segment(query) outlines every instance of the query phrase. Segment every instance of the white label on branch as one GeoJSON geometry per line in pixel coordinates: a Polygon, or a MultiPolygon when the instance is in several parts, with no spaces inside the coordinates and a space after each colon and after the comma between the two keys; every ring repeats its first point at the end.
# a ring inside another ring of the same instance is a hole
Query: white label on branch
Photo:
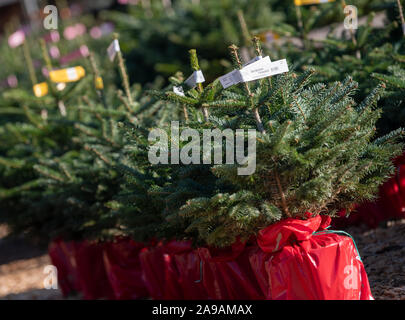
{"type": "Polygon", "coordinates": [[[247,82],[252,81],[271,76],[271,64],[272,64],[270,59],[268,55],[266,57],[248,65],[242,69],[240,70],[243,80],[243,82],[247,82]]]}
{"type": "Polygon", "coordinates": [[[255,57],[243,65],[243,67],[245,67],[263,58],[261,57],[263,56],[257,56],[255,57]]]}
{"type": "Polygon", "coordinates": [[[78,78],[77,71],[76,73],[76,68],[70,68],[66,69],[67,78],[70,80],[74,81],[75,80],[78,78]]]}
{"type": "Polygon", "coordinates": [[[8,39],[8,43],[11,48],[14,48],[19,46],[23,44],[25,40],[25,35],[24,31],[20,30],[19,30],[10,35],[8,39]]]}
{"type": "Polygon", "coordinates": [[[219,78],[220,81],[224,89],[241,82],[247,82],[256,80],[268,77],[289,71],[286,59],[284,59],[273,62],[272,63],[268,55],[264,59],[259,56],[252,60],[257,60],[255,61],[249,61],[245,67],[240,70],[235,70],[219,78]]]}
{"type": "Polygon", "coordinates": [[[174,86],[173,88],[173,92],[177,95],[181,96],[185,96],[183,88],[179,86],[174,86]]]}
{"type": "Polygon", "coordinates": [[[47,120],[48,118],[48,113],[46,109],[42,109],[41,112],[41,117],[43,120],[47,120]]]}
{"type": "MultiPolygon", "coordinates": [[[[66,84],[62,82],[61,83],[57,83],[56,86],[56,87],[58,91],[62,91],[66,88],[66,84]]],[[[76,71],[74,75],[77,76],[76,71]]],[[[66,74],[68,74],[68,78],[69,77],[69,73],[66,74]]],[[[72,78],[70,78],[68,79],[72,80],[72,78]]],[[[74,80],[76,78],[75,76],[74,80]]]]}
{"type": "Polygon", "coordinates": [[[237,84],[243,81],[240,71],[241,70],[234,70],[219,78],[220,82],[224,89],[225,89],[235,84],[237,84]]]}
{"type": "Polygon", "coordinates": [[[282,59],[274,62],[271,65],[271,74],[272,76],[275,75],[287,72],[289,71],[288,65],[286,59],[282,59]]]}
{"type": "Polygon", "coordinates": [[[196,70],[198,71],[194,71],[193,73],[185,82],[190,88],[194,88],[195,87],[197,83],[201,83],[205,82],[205,79],[203,74],[201,70],[196,70]]]}
{"type": "MultiPolygon", "coordinates": [[[[237,84],[241,82],[244,82],[244,80],[241,73],[243,69],[241,70],[234,70],[223,76],[219,78],[220,81],[224,89],[225,89],[233,85],[237,84]]],[[[257,61],[262,59],[262,56],[256,56],[256,57],[252,59],[243,65],[245,67],[254,63],[257,61]]]]}
{"type": "Polygon", "coordinates": [[[116,54],[120,51],[120,47],[119,42],[116,38],[110,45],[107,50],[108,54],[109,57],[111,61],[114,61],[116,54]]]}

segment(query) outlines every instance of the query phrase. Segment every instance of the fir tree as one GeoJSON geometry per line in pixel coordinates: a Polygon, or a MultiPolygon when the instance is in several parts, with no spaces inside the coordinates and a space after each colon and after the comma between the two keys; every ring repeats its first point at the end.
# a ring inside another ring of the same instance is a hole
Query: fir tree
{"type": "MultiPolygon", "coordinates": [[[[214,165],[211,170],[219,179],[231,184],[236,191],[216,194],[210,197],[197,197],[189,200],[177,211],[168,216],[169,221],[181,219],[189,226],[184,230],[194,237],[198,243],[219,246],[231,245],[238,237],[245,241],[259,230],[281,219],[290,217],[305,218],[306,213],[333,215],[337,210],[373,197],[378,187],[393,171],[392,158],[401,153],[402,145],[398,142],[402,129],[375,140],[375,124],[382,112],[375,105],[386,86],[382,84],[376,87],[364,101],[357,106],[352,97],[358,84],[350,78],[329,85],[321,84],[306,85],[313,71],[309,70],[299,77],[292,73],[240,85],[222,91],[221,96],[204,105],[211,109],[230,109],[229,118],[239,118],[242,123],[236,127],[258,128],[256,173],[248,176],[238,176],[237,165],[214,165]],[[263,128],[258,121],[255,109],[259,114],[263,128]],[[239,112],[233,110],[237,105],[239,112]]],[[[215,122],[222,129],[231,128],[237,121],[215,122]]],[[[235,62],[240,64],[236,49],[231,47],[235,62]]],[[[178,101],[186,104],[185,100],[179,97],[178,101]]]]}
{"type": "Polygon", "coordinates": [[[380,120],[378,125],[380,134],[385,134],[389,132],[391,128],[397,128],[401,126],[405,123],[405,115],[404,111],[405,105],[405,99],[404,95],[405,89],[405,70],[402,65],[396,64],[387,68],[389,74],[372,73],[371,76],[378,81],[383,81],[387,85],[387,89],[384,95],[382,103],[384,115],[380,120]]]}

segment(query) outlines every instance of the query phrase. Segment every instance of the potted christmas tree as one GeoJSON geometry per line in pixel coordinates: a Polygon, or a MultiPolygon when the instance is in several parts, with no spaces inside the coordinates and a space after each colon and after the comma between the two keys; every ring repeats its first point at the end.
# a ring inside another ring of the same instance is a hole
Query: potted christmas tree
{"type": "MultiPolygon", "coordinates": [[[[337,231],[327,231],[331,217],[339,210],[366,199],[372,199],[379,186],[393,171],[392,159],[401,153],[402,145],[397,141],[403,130],[395,131],[375,140],[375,124],[382,113],[375,105],[386,85],[380,84],[357,106],[351,97],[358,86],[349,76],[343,83],[306,85],[313,70],[308,70],[299,76],[291,72],[254,81],[236,80],[240,83],[223,90],[219,80],[204,88],[199,84],[182,94],[167,92],[155,94],[202,113],[199,121],[182,123],[181,128],[252,129],[257,129],[255,161],[256,165],[254,174],[238,175],[239,164],[215,164],[209,168],[218,180],[231,186],[228,192],[223,192],[217,188],[212,196],[196,197],[188,200],[177,210],[171,207],[167,216],[168,225],[185,225],[185,231],[178,236],[183,239],[192,239],[199,247],[198,252],[203,264],[194,263],[194,268],[201,268],[202,282],[211,298],[316,299],[372,299],[363,265],[353,240],[337,231]]],[[[236,71],[245,74],[236,46],[231,46],[236,71]]],[[[199,70],[195,52],[191,52],[194,70],[199,70]]],[[[256,50],[259,62],[262,54],[256,38],[256,50]]]]}

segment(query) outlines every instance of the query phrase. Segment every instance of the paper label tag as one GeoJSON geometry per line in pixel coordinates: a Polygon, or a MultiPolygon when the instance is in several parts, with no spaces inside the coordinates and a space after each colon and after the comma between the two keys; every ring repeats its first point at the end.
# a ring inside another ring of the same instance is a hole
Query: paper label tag
{"type": "Polygon", "coordinates": [[[60,38],[60,35],[58,31],[54,30],[47,34],[43,37],[44,39],[47,43],[51,42],[51,43],[55,42],[59,42],[60,38]]]}
{"type": "Polygon", "coordinates": [[[334,0],[294,0],[294,4],[297,6],[309,5],[316,4],[332,2],[336,1],[334,0]]]}
{"type": "Polygon", "coordinates": [[[58,91],[63,91],[66,87],[66,83],[60,82],[62,83],[58,83],[57,82],[56,87],[58,91]]]}
{"type": "Polygon", "coordinates": [[[36,85],[33,87],[34,91],[36,97],[41,97],[42,95],[42,88],[39,86],[36,85]]]}
{"type": "Polygon", "coordinates": [[[57,46],[51,46],[49,50],[49,52],[52,58],[57,59],[60,57],[60,52],[57,46]]]}
{"type": "Polygon", "coordinates": [[[19,46],[23,44],[25,40],[25,35],[24,31],[20,30],[16,31],[16,32],[9,36],[8,41],[9,46],[12,48],[18,47],[19,46]]]}
{"type": "Polygon", "coordinates": [[[274,62],[272,62],[271,67],[271,74],[272,76],[275,75],[287,72],[289,71],[288,65],[286,59],[281,59],[283,60],[278,60],[274,62]]]}
{"type": "Polygon", "coordinates": [[[247,82],[257,80],[262,78],[269,77],[271,74],[270,70],[271,66],[271,61],[268,55],[266,57],[259,60],[253,63],[252,63],[240,70],[242,77],[244,82],[247,82]]]}
{"type": "Polygon", "coordinates": [[[12,74],[13,75],[9,75],[6,80],[7,83],[10,88],[14,88],[18,86],[18,80],[16,76],[12,74]]]}
{"type": "Polygon", "coordinates": [[[225,89],[235,84],[237,84],[243,81],[240,71],[241,70],[234,70],[225,75],[220,77],[219,80],[224,89],[225,89]]]}
{"type": "Polygon", "coordinates": [[[203,74],[201,70],[196,70],[198,71],[194,71],[193,73],[185,82],[190,88],[194,88],[195,87],[197,83],[201,83],[205,82],[205,79],[203,74]]]}
{"type": "Polygon", "coordinates": [[[251,64],[263,58],[261,57],[263,56],[257,56],[255,57],[243,65],[243,67],[247,67],[246,66],[251,64]]]}
{"type": "Polygon", "coordinates": [[[67,78],[70,80],[76,80],[78,77],[76,70],[76,68],[70,68],[66,69],[67,78]]]}
{"type": "Polygon", "coordinates": [[[39,98],[44,96],[48,94],[48,84],[45,82],[41,83],[40,83],[33,86],[33,89],[35,96],[39,98]]]}
{"type": "Polygon", "coordinates": [[[111,61],[114,61],[116,54],[120,51],[120,47],[119,42],[116,38],[110,45],[107,50],[108,54],[109,57],[111,61]]]}
{"type": "Polygon", "coordinates": [[[203,74],[201,70],[197,70],[199,71],[196,71],[196,81],[197,83],[201,83],[205,82],[205,79],[203,74]]]}
{"type": "Polygon", "coordinates": [[[97,90],[101,90],[104,89],[104,86],[102,77],[97,77],[95,80],[95,87],[97,90]]]}
{"type": "Polygon", "coordinates": [[[74,67],[65,69],[55,70],[49,72],[49,76],[51,81],[57,83],[74,82],[79,80],[84,77],[86,73],[85,72],[84,68],[81,66],[78,66],[74,67]]]}
{"type": "Polygon", "coordinates": [[[88,48],[86,45],[82,45],[80,48],[60,58],[60,63],[61,65],[65,65],[72,61],[85,57],[88,57],[90,53],[88,48]]]}
{"type": "Polygon", "coordinates": [[[173,88],[173,92],[177,95],[181,96],[185,96],[183,88],[179,86],[174,86],[173,88]]]}
{"type": "Polygon", "coordinates": [[[48,113],[46,109],[42,109],[41,112],[41,117],[43,120],[47,120],[48,118],[48,113]]]}
{"type": "Polygon", "coordinates": [[[289,71],[288,66],[286,59],[279,60],[272,63],[268,55],[265,58],[257,57],[255,62],[251,62],[240,70],[235,70],[219,78],[220,82],[224,89],[241,82],[247,82],[256,80],[282,73],[289,71]]]}

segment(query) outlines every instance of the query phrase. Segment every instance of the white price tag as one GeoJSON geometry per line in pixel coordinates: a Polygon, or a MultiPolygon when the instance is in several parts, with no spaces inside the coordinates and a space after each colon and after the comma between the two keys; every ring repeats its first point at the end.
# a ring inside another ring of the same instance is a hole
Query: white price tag
{"type": "Polygon", "coordinates": [[[173,92],[177,95],[181,96],[185,96],[183,88],[179,86],[174,86],[173,88],[173,92]]]}
{"type": "Polygon", "coordinates": [[[11,48],[14,48],[19,46],[23,44],[25,40],[25,33],[21,30],[19,30],[10,35],[8,39],[8,43],[11,48]]]}
{"type": "Polygon", "coordinates": [[[42,95],[42,90],[40,86],[34,86],[34,92],[37,97],[41,97],[42,95]]]}
{"type": "Polygon", "coordinates": [[[289,71],[288,65],[286,59],[281,59],[283,60],[274,61],[276,62],[271,63],[271,74],[272,76],[275,75],[287,72],[289,71]]]}
{"type": "Polygon", "coordinates": [[[240,70],[242,77],[244,82],[247,82],[252,81],[271,76],[270,68],[271,66],[271,61],[268,55],[266,57],[259,60],[253,63],[252,63],[240,70]]]}
{"type": "Polygon", "coordinates": [[[224,89],[241,82],[247,82],[256,80],[268,77],[289,71],[288,66],[286,59],[279,60],[271,63],[269,56],[264,57],[258,56],[247,63],[243,69],[239,70],[235,70],[219,78],[220,82],[224,89]]]}
{"type": "Polygon", "coordinates": [[[263,58],[261,57],[263,56],[257,56],[255,57],[243,65],[243,67],[247,67],[246,66],[251,64],[263,58]]]}
{"type": "Polygon", "coordinates": [[[119,42],[116,38],[110,45],[107,50],[108,54],[109,57],[111,61],[114,61],[116,54],[116,53],[120,51],[120,47],[119,42]]]}
{"type": "Polygon", "coordinates": [[[66,68],[67,77],[68,79],[73,81],[77,79],[78,77],[78,75],[76,71],[76,68],[68,68],[67,70],[66,68]]]}
{"type": "Polygon", "coordinates": [[[41,117],[43,120],[47,120],[48,118],[48,113],[46,109],[42,109],[41,112],[41,117]]]}
{"type": "Polygon", "coordinates": [[[243,80],[241,76],[240,70],[234,70],[224,75],[219,78],[220,82],[224,89],[225,89],[235,84],[237,84],[243,81],[243,80]]]}
{"type": "Polygon", "coordinates": [[[203,74],[201,70],[196,70],[198,71],[194,71],[193,73],[185,82],[190,88],[194,88],[195,87],[197,83],[201,83],[205,82],[205,79],[203,74]]]}

